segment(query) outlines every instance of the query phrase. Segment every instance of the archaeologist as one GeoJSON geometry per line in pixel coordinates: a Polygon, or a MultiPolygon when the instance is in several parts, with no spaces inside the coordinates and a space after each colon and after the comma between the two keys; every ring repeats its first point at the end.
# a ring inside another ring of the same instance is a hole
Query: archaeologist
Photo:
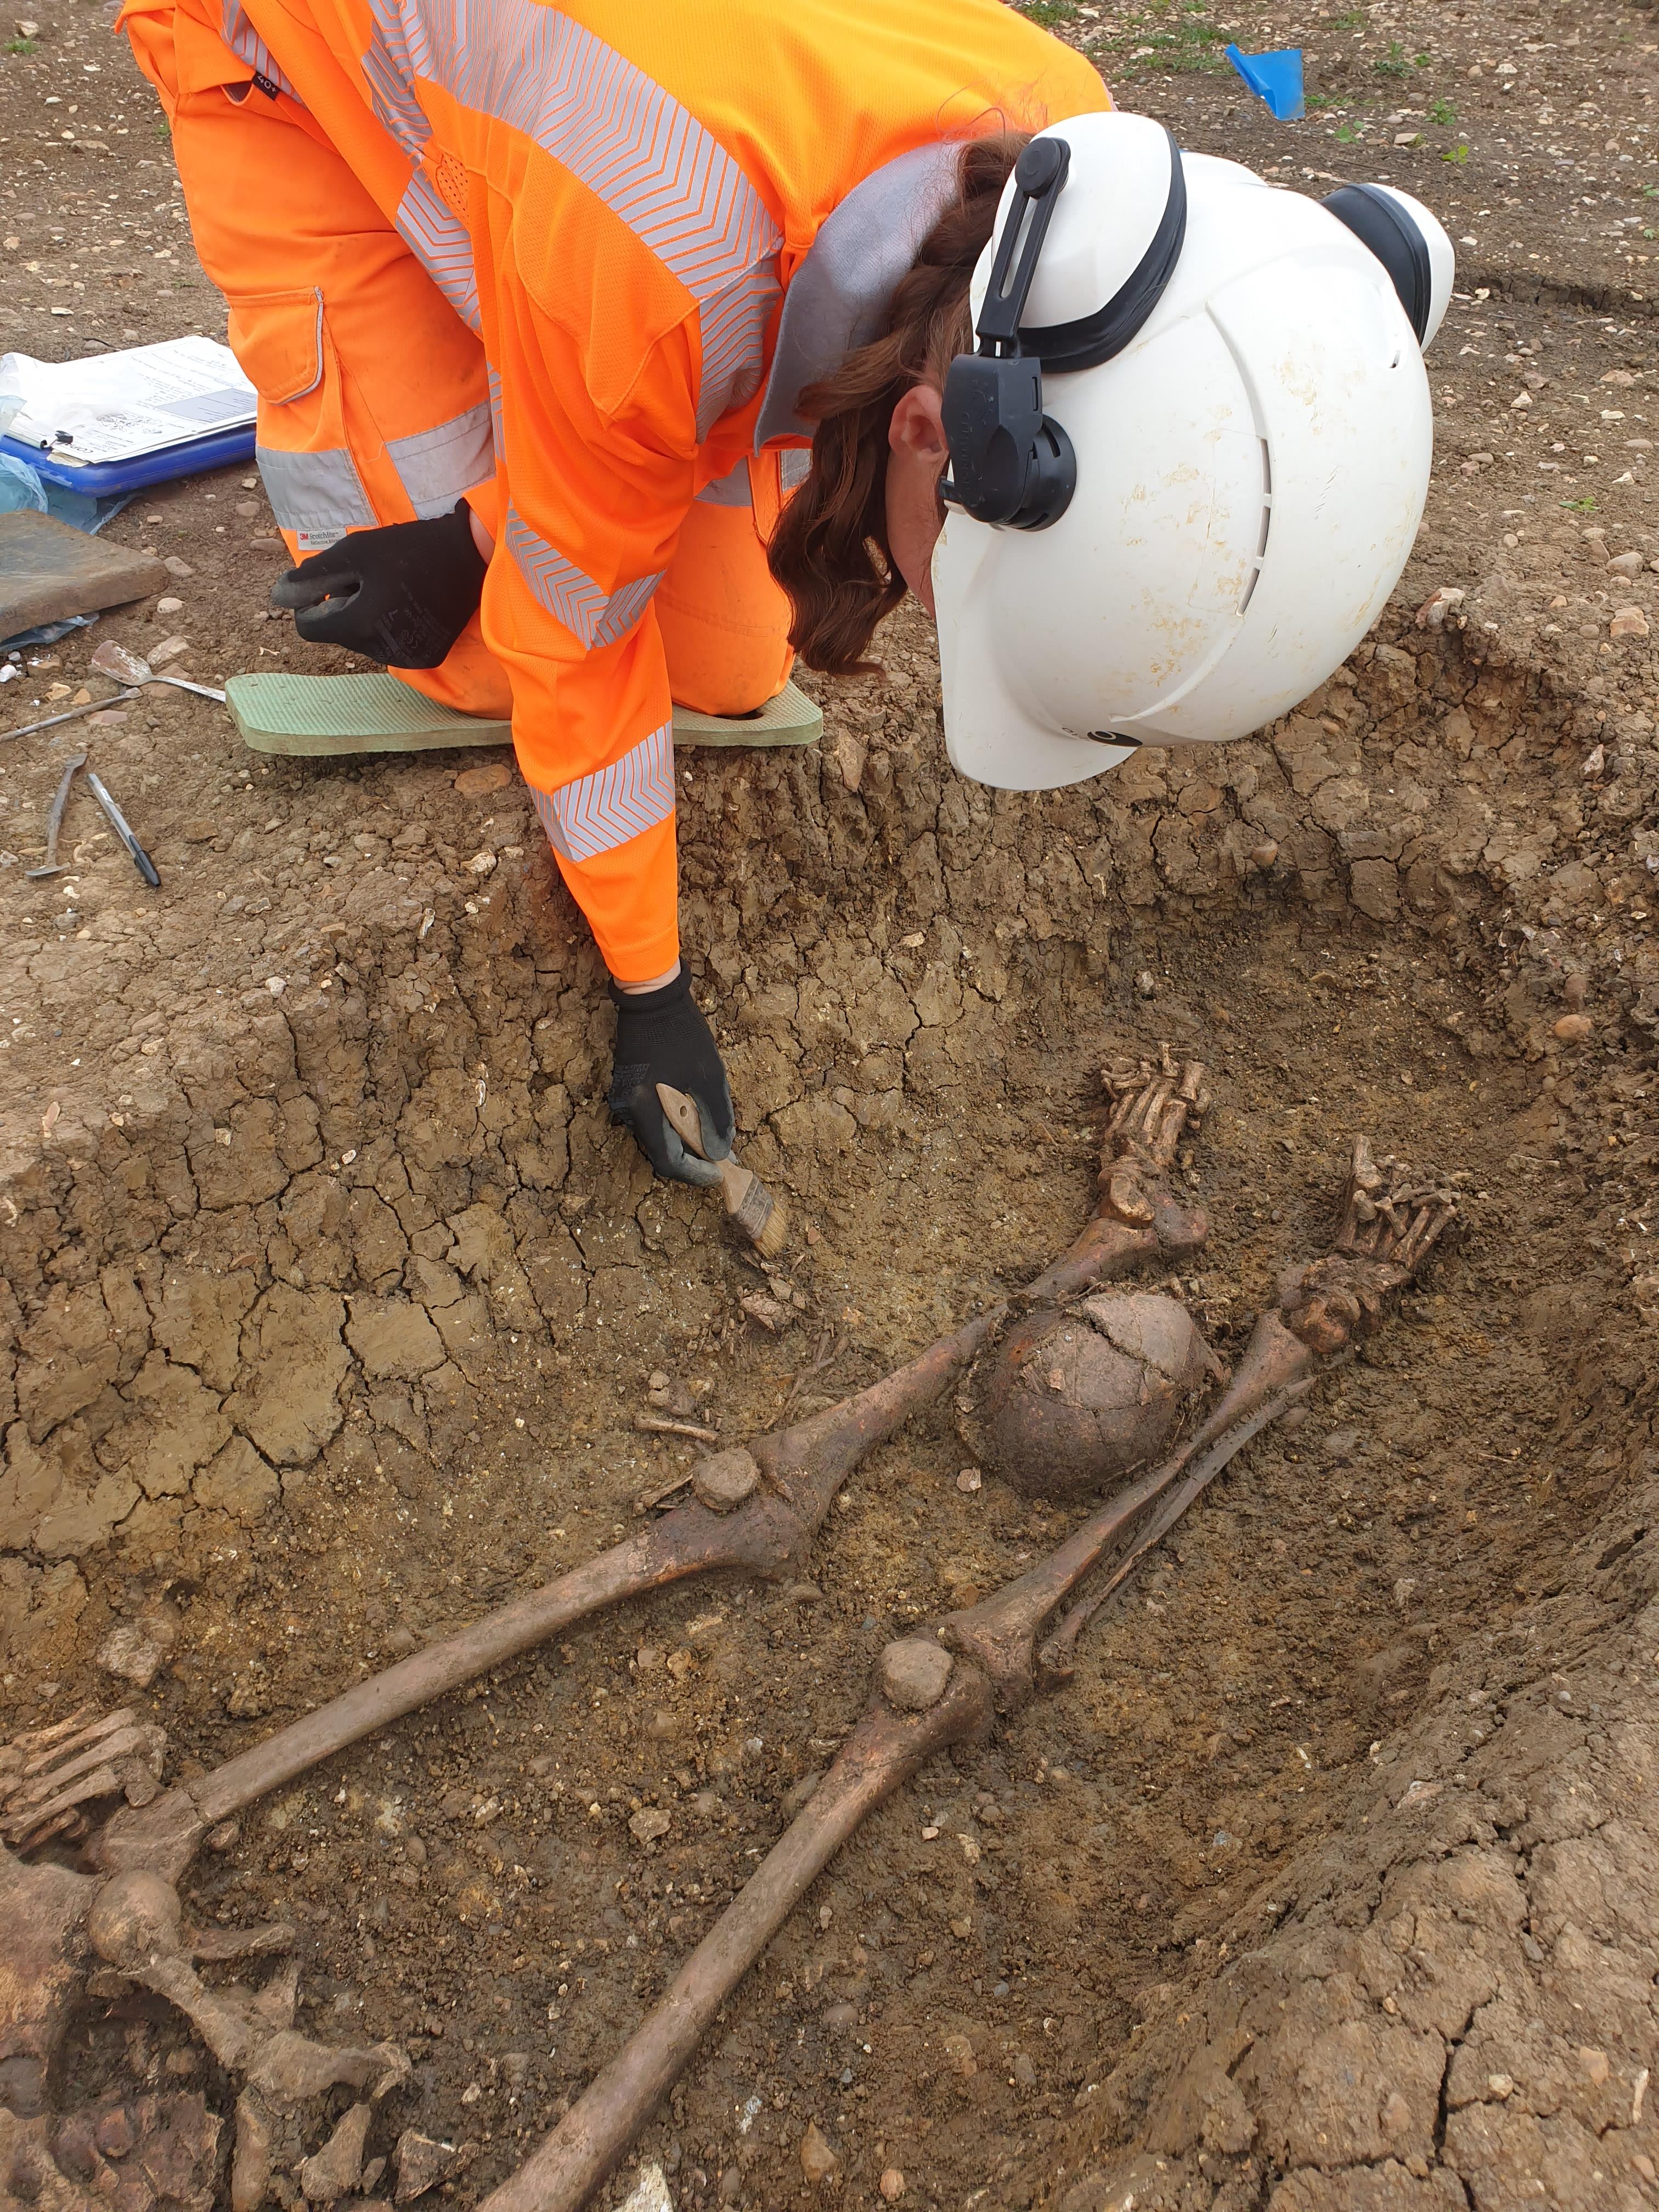
{"type": "MultiPolygon", "coordinates": [[[[589,0],[577,11],[513,0],[127,0],[121,19],[166,107],[200,258],[229,301],[229,341],[258,392],[260,470],[296,564],[273,593],[305,638],[362,651],[458,708],[513,717],[517,756],[559,864],[611,972],[617,1024],[611,1104],[662,1175],[711,1180],[663,1120],[658,1082],[695,1097],[711,1155],[729,1150],[734,1122],[724,1069],[678,956],[672,702],[732,718],[757,711],[786,682],[794,653],[835,673],[860,666],[872,629],[909,587],[939,614],[952,757],[986,781],[1042,787],[1100,772],[1141,736],[1239,734],[1314,688],[1363,633],[1406,558],[1426,480],[1427,386],[1376,366],[1412,336],[1371,238],[1224,163],[1186,160],[1158,125],[1116,115],[1091,65],[996,0],[589,0]],[[1291,208],[1288,287],[1243,283],[1234,329],[1206,297],[1252,239],[1279,230],[1291,208]],[[1333,375],[1330,403],[1300,402],[1330,450],[1279,465],[1275,394],[1308,368],[1333,375]],[[1322,300],[1358,309],[1363,331],[1298,349],[1322,300]],[[1287,494],[1299,577],[1281,580],[1267,545],[1287,494]],[[1163,474],[1139,508],[1121,480],[1140,453],[1163,474]],[[1242,665],[1236,640],[1252,597],[1275,604],[1242,665]],[[1122,404],[1103,384],[1151,350],[1158,361],[1122,404]],[[1186,281],[1189,330],[1149,344],[1186,281]],[[1254,719],[1216,708],[1218,682],[1254,719]]],[[[1449,276],[1399,196],[1370,222],[1402,234],[1387,249],[1422,295],[1418,338],[1449,276]]]]}

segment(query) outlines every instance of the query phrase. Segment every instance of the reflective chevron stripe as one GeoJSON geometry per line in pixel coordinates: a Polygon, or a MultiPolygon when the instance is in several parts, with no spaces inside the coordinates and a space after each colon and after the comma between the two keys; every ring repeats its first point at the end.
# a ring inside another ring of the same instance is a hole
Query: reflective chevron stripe
{"type": "Polygon", "coordinates": [[[293,88],[243,10],[238,0],[223,0],[222,33],[227,46],[259,76],[290,97],[298,100],[293,88]]]}
{"type": "Polygon", "coordinates": [[[588,648],[616,642],[634,627],[661,580],[660,574],[649,574],[609,594],[526,523],[514,507],[508,506],[504,538],[518,568],[537,599],[588,648]]]}
{"type": "MultiPolygon", "coordinates": [[[[261,445],[257,451],[258,464],[278,525],[296,535],[302,556],[327,549],[352,529],[374,526],[378,520],[349,450],[289,451],[261,445]]],[[[482,403],[430,430],[386,441],[386,449],[417,517],[426,520],[452,512],[459,498],[494,475],[495,461],[489,408],[482,403]]]]}
{"type": "Polygon", "coordinates": [[[405,191],[396,215],[396,228],[462,319],[476,332],[482,327],[471,238],[465,225],[449,210],[424,174],[417,171],[405,191]]]}
{"type": "Polygon", "coordinates": [[[416,80],[429,78],[468,108],[523,132],[605,203],[692,295],[701,310],[703,367],[697,414],[700,437],[720,415],[752,396],[763,372],[765,325],[781,291],[775,266],[781,231],[739,165],[699,121],[642,71],[585,27],[538,0],[374,0],[377,53],[370,80],[387,125],[413,155],[424,146],[430,127],[401,103],[398,84],[413,98],[416,80]]]}
{"type": "Polygon", "coordinates": [[[419,161],[432,136],[431,125],[414,91],[412,60],[397,9],[386,0],[373,0],[372,11],[376,28],[364,57],[363,66],[376,116],[390,136],[401,145],[412,161],[419,161]]]}
{"type": "Polygon", "coordinates": [[[418,0],[404,0],[398,14],[413,74],[431,76],[463,104],[524,132],[595,192],[702,303],[716,298],[782,242],[780,230],[739,166],[699,122],[639,69],[581,26],[538,0],[484,0],[422,12],[418,0]]]}
{"type": "Polygon", "coordinates": [[[651,733],[614,763],[550,793],[532,792],[536,809],[554,849],[565,860],[580,862],[613,849],[672,816],[674,810],[672,728],[672,720],[651,733]]]}
{"type": "Polygon", "coordinates": [[[759,386],[764,366],[764,339],[768,322],[781,290],[770,261],[746,271],[727,292],[702,307],[700,320],[702,345],[702,374],[696,415],[696,434],[702,441],[724,413],[746,404],[759,386]]]}
{"type": "MultiPolygon", "coordinates": [[[[750,508],[754,503],[749,460],[744,459],[725,477],[709,483],[696,495],[698,502],[716,506],[750,508]]],[[[810,451],[787,447],[777,454],[780,489],[786,496],[799,487],[810,474],[811,458],[810,451]]],[[[761,455],[763,463],[769,457],[761,455]]]]}

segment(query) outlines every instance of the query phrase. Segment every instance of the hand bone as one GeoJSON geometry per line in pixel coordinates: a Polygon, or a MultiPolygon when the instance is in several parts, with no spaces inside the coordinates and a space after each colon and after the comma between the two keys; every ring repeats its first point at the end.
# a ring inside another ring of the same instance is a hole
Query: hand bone
{"type": "Polygon", "coordinates": [[[134,1807],[148,1804],[157,1794],[166,1744],[165,1732],[125,1709],[90,1721],[86,1707],[52,1727],[21,1735],[0,1748],[0,1838],[21,1850],[34,1849],[51,1836],[78,1832],[86,1825],[79,1808],[122,1793],[134,1807]]]}

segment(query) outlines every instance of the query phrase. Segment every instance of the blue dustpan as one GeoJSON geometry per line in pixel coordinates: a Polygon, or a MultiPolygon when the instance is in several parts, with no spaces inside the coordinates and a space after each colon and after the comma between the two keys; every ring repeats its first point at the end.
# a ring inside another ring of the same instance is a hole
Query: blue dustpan
{"type": "Polygon", "coordinates": [[[1225,47],[1225,57],[1249,89],[1262,100],[1277,119],[1300,120],[1305,113],[1302,49],[1288,49],[1245,55],[1235,44],[1225,47]]]}

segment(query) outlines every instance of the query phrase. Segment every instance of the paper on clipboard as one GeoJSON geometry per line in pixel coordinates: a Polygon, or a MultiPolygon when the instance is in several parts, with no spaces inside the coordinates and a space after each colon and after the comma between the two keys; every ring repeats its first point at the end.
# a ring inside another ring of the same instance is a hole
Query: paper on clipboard
{"type": "Polygon", "coordinates": [[[21,399],[7,433],[15,441],[49,450],[54,460],[89,465],[129,459],[254,421],[258,397],[227,345],[194,336],[64,363],[46,363],[16,352],[0,358],[0,406],[21,399]]]}

